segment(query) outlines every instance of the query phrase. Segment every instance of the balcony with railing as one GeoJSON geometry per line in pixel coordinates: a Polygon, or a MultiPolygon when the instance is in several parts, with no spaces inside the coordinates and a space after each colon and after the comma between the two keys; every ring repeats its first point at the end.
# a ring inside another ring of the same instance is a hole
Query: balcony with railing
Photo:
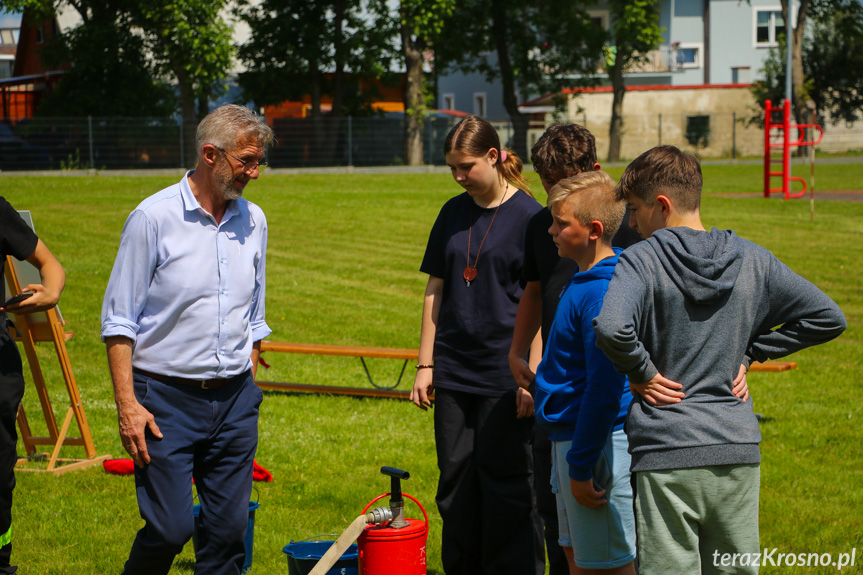
{"type": "MultiPolygon", "coordinates": [[[[624,73],[631,74],[654,74],[678,72],[689,65],[696,64],[698,54],[690,48],[681,49],[678,45],[662,45],[657,49],[645,53],[643,58],[639,58],[628,66],[624,73]]],[[[615,51],[613,46],[606,48],[606,54],[610,56],[609,60],[611,60],[615,51]]],[[[607,62],[602,64],[599,72],[606,72],[607,62]]]]}

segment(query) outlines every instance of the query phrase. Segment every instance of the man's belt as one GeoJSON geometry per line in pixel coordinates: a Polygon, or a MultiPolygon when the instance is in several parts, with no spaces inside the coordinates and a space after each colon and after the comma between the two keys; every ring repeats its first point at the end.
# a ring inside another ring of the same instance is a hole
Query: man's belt
{"type": "Polygon", "coordinates": [[[158,381],[174,385],[192,387],[202,389],[212,390],[219,389],[232,382],[244,374],[227,378],[201,379],[191,379],[154,373],[136,368],[133,368],[133,372],[158,381]]]}

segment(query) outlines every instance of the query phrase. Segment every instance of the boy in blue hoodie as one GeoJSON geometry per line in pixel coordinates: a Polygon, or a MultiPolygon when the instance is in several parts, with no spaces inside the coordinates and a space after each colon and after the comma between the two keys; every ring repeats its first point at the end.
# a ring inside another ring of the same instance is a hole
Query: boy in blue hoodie
{"type": "Polygon", "coordinates": [[[561,257],[575,260],[579,270],[566,285],[559,302],[543,358],[536,375],[536,416],[538,423],[548,431],[552,444],[553,471],[552,478],[558,502],[560,540],[569,561],[571,574],[599,570],[616,574],[634,574],[635,542],[627,440],[622,428],[631,397],[625,379],[595,345],[593,319],[598,315],[621,249],[612,247],[611,241],[624,215],[624,203],[615,196],[615,181],[604,172],[593,171],[562,180],[550,190],[548,203],[554,218],[550,232],[561,257]]]}
{"type": "Polygon", "coordinates": [[[767,250],[737,236],[732,230],[705,229],[700,218],[702,175],[698,160],[672,146],[660,146],[643,153],[624,170],[617,193],[631,208],[630,224],[646,239],[621,255],[600,313],[594,322],[598,345],[628,379],[635,394],[626,423],[634,477],[640,575],[759,572],[758,506],[761,436],[751,401],[735,396],[730,383],[753,362],[777,358],[837,337],[847,326],[841,309],[823,292],[780,262],[767,250]],[[718,559],[726,556],[735,558],[732,565],[718,559]]]}

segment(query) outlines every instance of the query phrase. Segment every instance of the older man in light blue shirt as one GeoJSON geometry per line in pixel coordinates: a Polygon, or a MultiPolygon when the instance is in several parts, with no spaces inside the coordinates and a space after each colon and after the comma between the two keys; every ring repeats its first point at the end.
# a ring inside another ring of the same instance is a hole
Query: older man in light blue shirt
{"type": "Polygon", "coordinates": [[[193,528],[191,480],[194,476],[200,503],[196,573],[219,574],[240,573],[245,559],[244,539],[247,522],[253,461],[257,444],[257,417],[262,394],[252,378],[261,340],[271,332],[264,319],[267,222],[261,209],[241,197],[247,183],[258,176],[266,146],[272,141],[273,133],[254,113],[240,106],[221,106],[200,122],[197,135],[198,163],[180,182],[144,200],[130,215],[123,229],[117,258],[108,285],[102,309],[102,337],[107,345],[122,444],[134,460],[138,501],[145,525],[137,535],[123,573],[151,575],[168,572],[175,556],[191,537],[193,528]]]}

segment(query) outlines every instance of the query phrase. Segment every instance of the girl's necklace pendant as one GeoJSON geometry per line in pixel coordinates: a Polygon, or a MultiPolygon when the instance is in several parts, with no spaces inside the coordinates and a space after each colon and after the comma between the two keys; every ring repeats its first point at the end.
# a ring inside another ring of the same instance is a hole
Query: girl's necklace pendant
{"type": "Polygon", "coordinates": [[[466,283],[466,287],[470,287],[471,282],[475,280],[477,276],[477,271],[475,267],[471,266],[467,266],[463,272],[463,277],[466,283]]]}

